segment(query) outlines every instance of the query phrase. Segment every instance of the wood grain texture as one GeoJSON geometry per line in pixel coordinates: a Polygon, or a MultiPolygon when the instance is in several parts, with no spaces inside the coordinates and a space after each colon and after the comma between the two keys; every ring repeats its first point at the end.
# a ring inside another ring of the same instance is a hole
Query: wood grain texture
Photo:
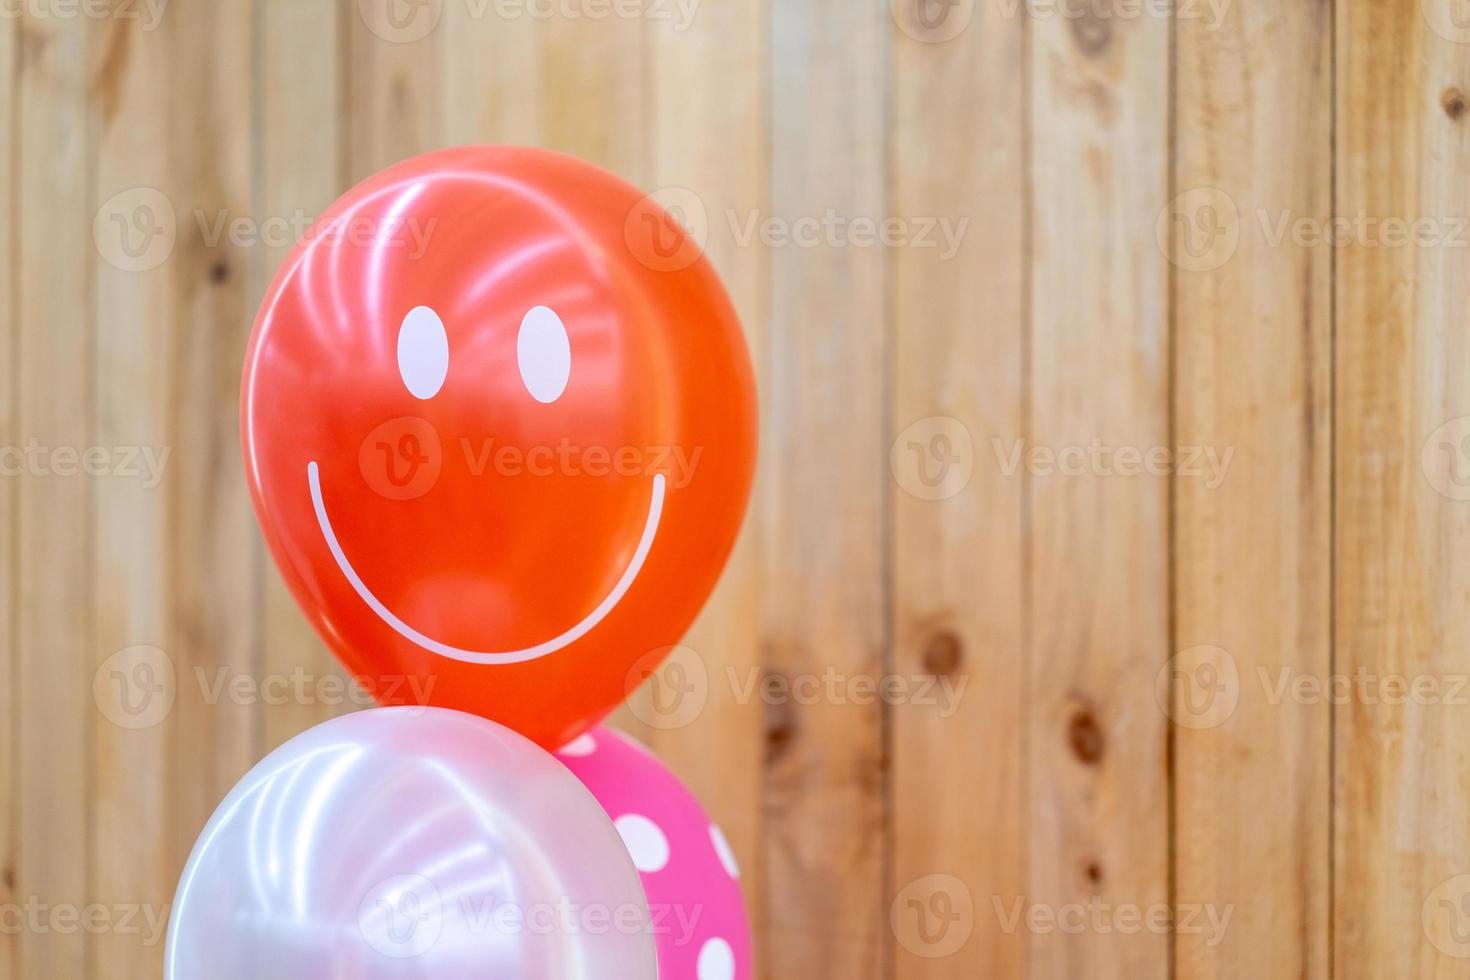
{"type": "Polygon", "coordinates": [[[1462,977],[1467,974],[1470,876],[1470,786],[1465,778],[1470,725],[1463,689],[1470,621],[1465,599],[1470,581],[1470,507],[1465,494],[1470,405],[1470,340],[1464,325],[1470,278],[1459,228],[1470,211],[1470,144],[1463,111],[1470,82],[1470,46],[1449,2],[1338,5],[1337,138],[1337,214],[1374,222],[1353,233],[1338,255],[1336,384],[1337,448],[1336,603],[1337,671],[1351,679],[1352,696],[1336,709],[1335,967],[1341,978],[1462,977]],[[1390,219],[1418,229],[1392,246],[1390,219]],[[1391,679],[1422,686],[1395,693],[1391,679]]]}
{"type": "MultiPolygon", "coordinates": [[[[39,451],[16,479],[18,560],[17,789],[22,801],[17,829],[19,852],[14,889],[19,905],[82,905],[90,895],[93,746],[92,664],[95,635],[92,608],[92,488],[89,480],[56,475],[51,468],[57,448],[92,446],[94,337],[88,288],[95,259],[91,237],[93,200],[89,180],[94,119],[89,98],[89,47],[95,24],[85,19],[62,20],[25,14],[18,22],[21,50],[16,81],[19,110],[17,152],[19,327],[17,436],[39,451]]],[[[93,943],[86,933],[24,927],[19,934],[19,977],[90,977],[93,943]]]]}
{"type": "MultiPolygon", "coordinates": [[[[0,903],[14,904],[18,847],[18,819],[27,802],[18,785],[16,763],[19,728],[17,605],[18,580],[17,489],[12,480],[0,480],[0,602],[0,706],[0,903]]],[[[18,445],[18,392],[19,288],[16,260],[19,232],[17,165],[19,154],[19,85],[15,85],[0,98],[0,378],[4,379],[0,397],[0,445],[18,445]]],[[[19,21],[0,22],[0,77],[18,79],[19,21]]],[[[18,936],[0,934],[0,980],[18,977],[18,936]]]]}
{"type": "Polygon", "coordinates": [[[891,698],[893,849],[888,907],[898,978],[1020,978],[1024,968],[1025,934],[1004,928],[993,908],[1025,896],[1026,831],[1022,745],[1026,714],[1026,663],[1023,645],[1023,478],[996,465],[995,442],[1012,443],[1024,433],[1023,351],[1026,335],[1024,22],[987,3],[959,36],[942,44],[906,22],[895,21],[890,183],[892,212],[915,231],[946,222],[958,248],[937,231],[893,252],[893,386],[890,433],[893,487],[892,598],[895,609],[895,672],[908,693],[891,698]]]}
{"type": "MultiPolygon", "coordinates": [[[[314,220],[344,191],[343,132],[338,110],[343,100],[342,21],[354,12],[330,3],[304,4],[288,0],[268,0],[260,5],[258,63],[261,122],[256,134],[256,213],[261,220],[314,220]]],[[[263,649],[261,659],[268,678],[303,677],[304,684],[288,688],[302,694],[262,706],[266,750],[273,749],[292,737],[359,704],[333,683],[346,674],[308,623],[274,565],[262,552],[254,557],[264,570],[263,649]]],[[[263,243],[252,269],[251,300],[261,298],[294,242],[263,243]]]]}
{"type": "Polygon", "coordinates": [[[229,789],[258,761],[263,747],[259,698],[231,696],[229,684],[261,678],[261,593],[256,530],[244,481],[238,418],[240,372],[254,308],[249,239],[213,238],[220,215],[235,220],[252,216],[254,87],[239,82],[253,76],[254,12],[247,4],[218,8],[171,6],[167,28],[176,38],[171,83],[171,193],[179,207],[179,239],[170,262],[178,327],[172,353],[174,455],[169,468],[172,629],[170,644],[180,670],[180,694],[174,716],[178,775],[174,797],[174,869],[180,872],[196,837],[229,789]]]}
{"type": "MultiPolygon", "coordinates": [[[[675,18],[653,20],[649,51],[654,65],[648,114],[654,124],[650,172],[646,187],[692,190],[706,220],[689,219],[694,231],[706,230],[706,254],[720,274],[741,319],[754,363],[764,365],[769,343],[766,312],[768,251],[731,233],[728,217],[766,211],[767,93],[762,66],[768,16],[764,4],[752,0],[702,6],[687,23],[675,18]]],[[[735,853],[757,935],[757,956],[765,948],[760,925],[780,912],[756,904],[763,892],[762,735],[765,714],[757,692],[762,669],[760,555],[765,508],[762,490],[757,488],[739,541],[716,591],[661,676],[635,692],[616,722],[649,745],[681,777],[725,833],[735,853]],[[682,691],[682,698],[654,696],[682,691]]]]}
{"type": "Polygon", "coordinates": [[[459,7],[454,3],[435,2],[405,4],[395,0],[340,0],[346,73],[344,107],[346,115],[345,148],[346,183],[350,186],[397,161],[444,146],[443,56],[450,31],[444,20],[459,7]]]}
{"type": "Polygon", "coordinates": [[[442,93],[446,143],[457,144],[484,142],[538,145],[580,157],[637,184],[647,184],[653,135],[649,88],[653,21],[640,16],[550,16],[511,4],[445,5],[445,77],[442,93]]]}
{"type": "Polygon", "coordinates": [[[1169,971],[1168,936],[1148,928],[1126,933],[1095,914],[1078,930],[1074,909],[1089,903],[1156,909],[1169,903],[1166,741],[1164,717],[1153,696],[1153,680],[1168,659],[1168,582],[1167,477],[1122,475],[1077,455],[1093,446],[1150,448],[1168,445],[1167,266],[1152,234],[1168,188],[1168,22],[1155,17],[1123,18],[1089,16],[1038,18],[1030,25],[1032,269],[1028,447],[1057,454],[1057,466],[1028,465],[1030,494],[1028,746],[1030,840],[1027,901],[1073,924],[1030,927],[1027,968],[1031,976],[1164,977],[1169,971]]]}
{"type": "Polygon", "coordinates": [[[170,842],[165,834],[138,835],[137,827],[167,827],[174,770],[167,698],[177,694],[179,651],[170,649],[170,568],[167,548],[171,485],[172,354],[181,325],[168,237],[178,227],[171,160],[159,152],[170,145],[170,116],[157,107],[169,102],[179,35],[168,29],[145,31],[138,22],[112,18],[98,23],[93,92],[99,111],[94,188],[102,223],[91,298],[98,370],[92,375],[95,447],[112,455],[115,447],[133,447],[143,459],[158,462],[135,475],[110,469],[92,480],[96,690],[102,691],[93,715],[95,767],[91,898],[112,908],[141,907],[144,932],[105,929],[96,938],[95,976],[109,980],[141,980],[162,975],[163,947],[156,925],[171,902],[176,883],[170,842]]]}
{"type": "MultiPolygon", "coordinates": [[[[886,261],[881,251],[837,243],[834,237],[813,248],[790,242],[771,251],[770,342],[766,357],[763,591],[767,667],[782,689],[832,671],[842,682],[882,676],[887,666],[885,409],[886,261]]],[[[866,980],[884,975],[890,947],[885,898],[887,822],[883,709],[844,698],[793,699],[782,695],[768,707],[765,789],[766,909],[763,960],[768,975],[779,977],[835,976],[866,980]]],[[[885,215],[885,74],[873,68],[886,62],[890,21],[883,5],[830,0],[795,0],[772,5],[771,219],[788,223],[825,216],[878,219],[885,215]]]]}
{"type": "Polygon", "coordinates": [[[762,978],[1388,978],[1470,976],[1470,779],[1466,779],[1470,558],[1470,264],[1470,36],[1454,0],[1178,2],[1172,21],[1157,4],[793,0],[615,5],[375,0],[169,3],[157,25],[108,16],[0,16],[0,347],[0,977],[119,980],[158,976],[161,947],[135,932],[7,924],[41,907],[160,910],[203,824],[238,777],[269,748],[354,704],[320,702],[313,680],[340,673],[269,566],[247,501],[236,432],[240,360],[260,296],[287,248],[257,234],[317,213],[352,182],[408,156],[453,143],[522,142],[573,153],[685,205],[744,320],[761,386],[763,441],[755,502],[728,572],[659,691],[695,681],[693,709],[641,689],[614,722],[647,740],[709,806],[742,863],[762,978]],[[156,486],[116,472],[64,477],[73,452],[168,451],[156,486]],[[864,243],[854,224],[894,218],[910,237],[886,248],[864,243]],[[1190,470],[1132,473],[1156,449],[1190,470]],[[175,233],[162,256],[148,252],[158,226],[175,233]],[[177,699],[160,711],[156,683],[169,677],[177,699]],[[1190,927],[1158,928],[1172,901],[1190,927]],[[285,682],[284,703],[267,704],[262,686],[285,682]]]}
{"type": "Polygon", "coordinates": [[[1176,898],[1182,907],[1205,909],[1175,939],[1176,977],[1328,976],[1329,840],[1330,703],[1286,694],[1304,678],[1321,682],[1330,674],[1331,474],[1331,249],[1273,231],[1304,220],[1325,228],[1331,216],[1331,10],[1321,2],[1235,3],[1223,23],[1184,17],[1178,23],[1177,149],[1173,201],[1159,235],[1174,262],[1175,440],[1202,463],[1175,472],[1175,658],[1160,693],[1173,696],[1176,898]]]}

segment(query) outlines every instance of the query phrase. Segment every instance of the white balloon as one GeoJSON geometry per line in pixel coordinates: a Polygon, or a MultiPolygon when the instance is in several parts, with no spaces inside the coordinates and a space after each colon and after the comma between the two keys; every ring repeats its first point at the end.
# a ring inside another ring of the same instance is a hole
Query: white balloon
{"type": "Polygon", "coordinates": [[[654,941],[640,879],[618,834],[600,805],[570,772],[539,747],[499,725],[467,714],[436,708],[382,708],[340,717],[296,737],[261,762],[236,786],[207,824],[189,860],[176,894],[166,953],[165,980],[591,980],[657,980],[654,941]]]}

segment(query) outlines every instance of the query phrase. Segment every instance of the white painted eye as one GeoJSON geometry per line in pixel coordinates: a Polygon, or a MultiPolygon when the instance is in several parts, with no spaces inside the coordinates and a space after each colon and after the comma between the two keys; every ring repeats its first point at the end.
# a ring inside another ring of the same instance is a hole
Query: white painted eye
{"type": "Polygon", "coordinates": [[[401,378],[411,394],[422,401],[431,398],[441,389],[447,375],[449,356],[447,336],[443,323],[435,311],[426,306],[419,306],[410,311],[403,320],[397,337],[397,357],[401,378]]]}
{"type": "Polygon", "coordinates": [[[519,331],[517,345],[518,365],[523,382],[533,398],[542,403],[553,403],[563,394],[569,379],[571,364],[570,342],[565,326],[555,312],[543,305],[530,310],[524,317],[519,331]]]}

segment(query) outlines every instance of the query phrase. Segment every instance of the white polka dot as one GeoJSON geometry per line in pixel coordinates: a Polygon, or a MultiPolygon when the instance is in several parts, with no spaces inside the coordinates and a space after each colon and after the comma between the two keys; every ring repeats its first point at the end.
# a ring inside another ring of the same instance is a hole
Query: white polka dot
{"type": "Polygon", "coordinates": [[[719,937],[706,941],[700,952],[697,965],[697,980],[735,980],[735,960],[733,951],[729,943],[719,937]]]}
{"type": "Polygon", "coordinates": [[[718,826],[711,825],[709,831],[712,843],[721,863],[731,878],[739,879],[740,873],[733,851],[726,837],[718,826]]]}
{"type": "Polygon", "coordinates": [[[583,734],[572,741],[559,750],[557,754],[569,757],[584,757],[593,755],[597,749],[597,743],[591,734],[583,734]]]}
{"type": "Polygon", "coordinates": [[[449,364],[449,351],[445,327],[436,312],[429,307],[419,306],[410,310],[401,323],[397,339],[397,357],[401,378],[411,394],[421,400],[426,400],[438,393],[445,381],[449,364]]]}
{"type": "Polygon", "coordinates": [[[670,856],[670,848],[666,836],[652,821],[642,815],[630,814],[616,819],[615,825],[633,859],[636,868],[643,873],[652,873],[660,871],[667,866],[670,856]]]}
{"type": "Polygon", "coordinates": [[[546,306],[538,306],[526,313],[521,325],[517,343],[518,364],[523,381],[528,391],[539,403],[550,403],[558,400],[567,387],[571,366],[571,353],[568,333],[560,317],[546,306]]]}

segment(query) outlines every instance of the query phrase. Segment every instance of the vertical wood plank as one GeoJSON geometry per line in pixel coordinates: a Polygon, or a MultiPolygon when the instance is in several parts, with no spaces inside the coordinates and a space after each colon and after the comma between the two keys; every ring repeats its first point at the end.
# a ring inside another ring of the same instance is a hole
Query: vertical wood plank
{"type": "MultiPolygon", "coordinates": [[[[1018,464],[1030,473],[1028,770],[1030,774],[1029,903],[1058,918],[1093,901],[1154,911],[1168,903],[1168,797],[1164,719],[1152,693],[1155,677],[1168,658],[1168,580],[1167,477],[1118,475],[1077,457],[1093,446],[1153,448],[1168,446],[1166,264],[1153,238],[1155,219],[1166,202],[1169,23],[1153,15],[1128,19],[1099,16],[1094,8],[1079,16],[1033,18],[1030,51],[1033,255],[1029,449],[1056,454],[1055,466],[1023,458],[1018,464]]],[[[1089,926],[1033,927],[1027,965],[1032,976],[1161,977],[1168,975],[1168,937],[1155,928],[1133,932],[1089,926]]]]}
{"type": "MultiPolygon", "coordinates": [[[[442,90],[445,144],[488,142],[535,145],[575,155],[641,186],[649,185],[653,131],[649,87],[653,23],[647,16],[622,16],[612,7],[606,16],[592,17],[588,12],[598,8],[569,5],[533,9],[531,5],[445,4],[442,59],[445,69],[442,90]]],[[[703,9],[693,23],[708,15],[703,9]]]]}
{"type": "Polygon", "coordinates": [[[253,61],[255,13],[252,3],[220,5],[170,5],[167,24],[172,37],[170,150],[172,161],[172,195],[179,204],[179,237],[171,263],[177,328],[172,355],[174,457],[169,466],[172,641],[181,687],[177,708],[174,867],[180,872],[199,832],[233,785],[260,757],[262,747],[259,699],[230,696],[230,682],[260,678],[260,569],[256,554],[256,528],[246,489],[239,446],[238,397],[244,350],[255,308],[250,240],[227,235],[214,239],[219,218],[247,219],[254,213],[251,186],[254,109],[253,61]]]}
{"type": "Polygon", "coordinates": [[[465,145],[481,142],[539,146],[547,145],[547,101],[550,96],[543,83],[546,71],[545,37],[549,25],[530,17],[504,18],[474,17],[468,5],[450,5],[446,12],[446,26],[450,39],[443,52],[446,144],[465,145]]]}
{"type": "MultiPolygon", "coordinates": [[[[19,220],[16,265],[19,284],[18,436],[38,449],[18,480],[17,648],[18,652],[18,784],[21,801],[15,893],[19,903],[84,904],[89,893],[92,747],[91,661],[94,641],[91,568],[91,485],[87,479],[55,475],[57,449],[78,451],[92,444],[91,422],[93,342],[88,285],[94,265],[90,176],[92,116],[88,98],[88,53],[93,21],[38,17],[28,10],[21,18],[17,140],[19,220]]],[[[90,977],[92,944],[86,933],[27,928],[20,933],[18,975],[26,977],[90,977]]]]}
{"type": "Polygon", "coordinates": [[[470,5],[439,1],[403,5],[399,0],[342,0],[347,58],[346,135],[348,185],[353,184],[394,163],[442,146],[446,115],[443,94],[443,58],[449,32],[445,21],[470,5]]]}
{"type": "Polygon", "coordinates": [[[1470,335],[1465,328],[1469,274],[1462,223],[1470,212],[1470,139],[1465,111],[1470,87],[1470,39],[1461,12],[1448,0],[1395,4],[1337,3],[1337,214],[1360,221],[1337,257],[1336,421],[1337,672],[1351,679],[1351,696],[1336,709],[1335,967],[1341,978],[1465,977],[1470,935],[1470,791],[1465,778],[1470,721],[1463,690],[1470,622],[1465,596],[1470,584],[1470,494],[1466,493],[1470,421],[1470,335]]]}
{"type": "Polygon", "coordinates": [[[895,349],[891,463],[896,483],[892,547],[897,673],[913,696],[897,700],[892,709],[894,854],[889,911],[900,978],[1021,978],[1025,935],[1002,927],[993,903],[1011,904],[1026,893],[1023,752],[1025,671],[1022,594],[1022,478],[994,464],[993,442],[1013,443],[1023,434],[1023,347],[1025,336],[1024,20],[1006,16],[1002,4],[983,4],[968,25],[895,20],[893,127],[891,137],[893,213],[917,230],[926,222],[946,222],[961,244],[955,252],[936,231],[933,246],[915,244],[893,251],[895,349]]]}
{"type": "Polygon", "coordinates": [[[171,117],[159,107],[169,103],[176,38],[163,21],[151,26],[128,18],[98,21],[93,93],[98,103],[94,194],[98,203],[98,257],[91,300],[96,333],[94,442],[105,469],[93,478],[93,580],[96,620],[94,811],[91,816],[93,867],[87,900],[115,909],[138,908],[127,929],[108,929],[97,935],[95,976],[108,980],[141,980],[161,975],[163,964],[162,920],[178,879],[169,838],[172,728],[168,720],[178,690],[177,650],[171,650],[168,533],[171,464],[172,352],[178,326],[173,264],[178,228],[168,153],[171,117]],[[136,453],[134,466],[122,467],[123,452],[136,453]]]}
{"type": "MultiPolygon", "coordinates": [[[[261,96],[257,183],[261,218],[292,221],[292,228],[300,227],[299,215],[314,221],[343,190],[342,127],[338,122],[341,100],[342,8],[332,3],[304,4],[289,0],[265,0],[261,7],[259,68],[261,96]]],[[[264,706],[265,751],[269,751],[298,734],[352,708],[355,704],[321,681],[345,673],[307,621],[272,561],[261,553],[265,577],[263,662],[266,676],[276,678],[302,677],[305,683],[288,685],[293,694],[283,703],[264,706]]],[[[259,300],[295,241],[263,245],[252,290],[252,303],[259,300]]]]}
{"type": "MultiPolygon", "coordinates": [[[[882,251],[839,243],[820,235],[817,248],[791,242],[772,249],[770,337],[766,369],[765,539],[762,544],[767,666],[782,688],[831,671],[845,680],[883,675],[888,631],[886,600],[885,342],[886,262],[882,251]]],[[[767,977],[838,976],[863,980],[885,974],[890,947],[885,894],[887,820],[883,706],[822,697],[809,705],[778,697],[768,708],[765,800],[766,874],[764,962],[767,977]]],[[[886,5],[838,0],[795,0],[772,5],[772,219],[787,224],[833,214],[848,219],[885,217],[885,71],[890,21],[886,5]]]]}
{"type": "MultiPolygon", "coordinates": [[[[742,242],[729,232],[728,216],[763,212],[768,204],[766,173],[768,134],[763,67],[767,25],[765,6],[757,0],[700,5],[687,23],[674,16],[654,21],[650,52],[654,68],[647,119],[656,123],[648,190],[658,187],[673,198],[691,191],[708,220],[691,223],[708,231],[705,253],[715,266],[739,313],[761,385],[763,356],[769,345],[766,327],[767,255],[757,242],[742,242]]],[[[764,717],[758,691],[761,666],[759,553],[764,510],[758,485],[741,536],[720,583],[661,678],[637,690],[617,721],[647,744],[684,780],[728,837],[741,870],[741,880],[758,935],[762,888],[762,736],[764,717]],[[677,691],[678,671],[696,686],[683,700],[653,697],[655,691],[677,691]]]]}
{"type": "Polygon", "coordinates": [[[1187,452],[1204,451],[1201,465],[1175,475],[1176,649],[1160,693],[1175,723],[1176,901],[1186,910],[1207,906],[1175,939],[1177,977],[1328,976],[1330,752],[1330,703],[1281,695],[1302,678],[1324,681],[1330,673],[1331,477],[1331,248],[1310,241],[1274,240],[1269,230],[1284,220],[1326,226],[1331,216],[1331,8],[1315,0],[1286,3],[1235,2],[1223,22],[1181,16],[1177,23],[1177,75],[1175,195],[1158,233],[1173,262],[1176,353],[1176,440],[1187,452]]]}
{"type": "MultiPolygon", "coordinates": [[[[15,765],[20,723],[19,700],[16,690],[18,675],[17,611],[18,567],[17,483],[14,477],[0,478],[0,526],[4,534],[0,552],[0,903],[14,904],[18,847],[18,818],[28,799],[20,792],[15,765]]],[[[4,383],[0,396],[0,446],[19,447],[17,408],[18,373],[19,299],[16,259],[20,233],[16,178],[19,143],[19,84],[0,96],[0,377],[4,383]]],[[[0,22],[0,77],[18,80],[19,21],[0,22]]],[[[9,980],[18,977],[17,936],[0,934],[0,979],[9,980]]]]}

